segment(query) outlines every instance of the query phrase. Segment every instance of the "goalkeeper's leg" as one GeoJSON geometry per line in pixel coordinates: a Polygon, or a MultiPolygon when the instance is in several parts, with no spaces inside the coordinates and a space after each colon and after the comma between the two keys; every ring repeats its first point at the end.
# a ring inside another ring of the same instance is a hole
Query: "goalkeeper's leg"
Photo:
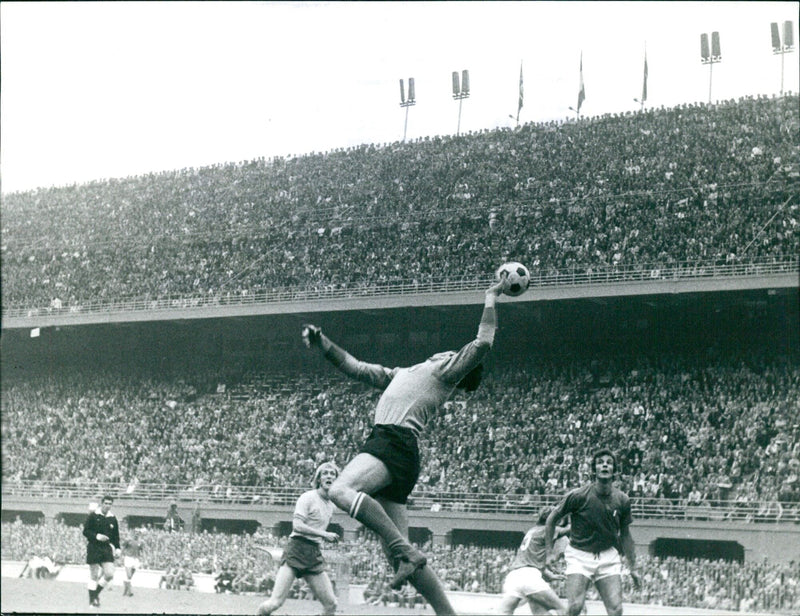
{"type": "MultiPolygon", "coordinates": [[[[444,590],[443,586],[431,567],[423,565],[415,570],[408,578],[408,582],[427,600],[436,614],[456,614],[444,590]]],[[[408,533],[408,520],[406,506],[380,497],[378,500],[389,516],[406,537],[408,533]]],[[[384,547],[386,553],[395,569],[396,565],[392,560],[389,550],[384,547]]]]}
{"type": "Polygon", "coordinates": [[[391,485],[392,479],[387,467],[381,460],[368,453],[360,453],[344,468],[330,489],[329,496],[335,505],[378,535],[389,550],[393,562],[397,564],[396,572],[391,584],[392,588],[399,589],[405,581],[417,570],[425,566],[426,560],[425,556],[411,545],[381,504],[369,495],[391,485]]]}

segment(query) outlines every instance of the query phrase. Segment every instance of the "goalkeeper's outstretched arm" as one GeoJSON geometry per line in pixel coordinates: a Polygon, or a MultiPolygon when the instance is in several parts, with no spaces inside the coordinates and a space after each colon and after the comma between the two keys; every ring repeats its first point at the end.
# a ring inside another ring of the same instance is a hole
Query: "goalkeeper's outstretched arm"
{"type": "Polygon", "coordinates": [[[341,371],[355,379],[378,388],[385,388],[391,381],[394,375],[394,371],[377,364],[366,363],[355,358],[324,335],[318,325],[306,324],[302,326],[302,340],[307,348],[316,348],[320,350],[325,358],[341,371]]]}

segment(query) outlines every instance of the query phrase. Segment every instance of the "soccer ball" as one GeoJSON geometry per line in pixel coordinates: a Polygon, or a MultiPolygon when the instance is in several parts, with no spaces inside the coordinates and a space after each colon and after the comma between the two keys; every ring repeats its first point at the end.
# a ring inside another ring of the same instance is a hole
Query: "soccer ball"
{"type": "Polygon", "coordinates": [[[515,297],[521,295],[528,289],[530,282],[530,274],[527,268],[519,262],[507,262],[500,266],[495,273],[496,279],[500,280],[504,272],[508,273],[506,281],[506,285],[503,292],[507,295],[515,297]]]}

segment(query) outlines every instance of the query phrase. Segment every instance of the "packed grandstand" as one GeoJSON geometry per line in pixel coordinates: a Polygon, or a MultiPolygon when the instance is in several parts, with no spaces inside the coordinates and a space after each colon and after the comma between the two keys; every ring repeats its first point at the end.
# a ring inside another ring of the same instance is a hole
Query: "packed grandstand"
{"type": "MultiPolygon", "coordinates": [[[[509,256],[529,266],[534,282],[561,276],[615,276],[622,281],[685,273],[711,275],[717,267],[754,275],[766,267],[797,273],[800,250],[800,126],[797,94],[692,105],[399,143],[370,145],[290,158],[264,159],[3,195],[2,252],[3,315],[41,316],[136,307],[202,305],[325,291],[355,295],[393,288],[415,289],[450,281],[479,286],[509,256]]],[[[448,403],[420,444],[424,465],[411,505],[528,514],[589,479],[588,457],[599,441],[615,443],[621,463],[618,485],[634,499],[634,515],[688,516],[756,524],[800,523],[800,360],[796,343],[774,346],[756,340],[736,351],[646,348],[623,354],[498,358],[481,388],[448,403]]],[[[120,497],[158,488],[166,498],[181,494],[220,502],[292,501],[324,458],[344,464],[356,453],[369,427],[375,395],[330,373],[269,375],[240,365],[149,372],[66,365],[43,371],[3,371],[3,490],[86,492],[102,484],[120,497]]],[[[625,588],[626,601],[693,607],[796,613],[800,607],[798,564],[715,562],[642,556],[643,589],[625,588]]],[[[146,530],[144,566],[166,570],[187,560],[195,573],[216,573],[230,564],[257,589],[270,572],[260,568],[251,543],[280,540],[267,536],[224,537],[211,533],[174,533],[146,530]]],[[[450,589],[498,592],[511,555],[506,548],[427,545],[437,571],[450,589]]],[[[2,559],[27,560],[36,548],[64,562],[84,562],[81,532],[49,519],[38,532],[18,523],[3,523],[2,559]]],[[[380,585],[386,567],[368,536],[344,545],[357,582],[380,585]]]]}
{"type": "Polygon", "coordinates": [[[289,158],[263,159],[8,194],[3,199],[2,242],[3,309],[8,316],[16,311],[79,310],[88,305],[181,298],[209,301],[231,301],[286,290],[352,290],[402,284],[422,287],[435,281],[484,279],[509,255],[529,266],[534,279],[558,273],[603,275],[614,272],[655,278],[672,269],[690,270],[728,264],[776,263],[791,267],[799,252],[800,205],[790,199],[797,191],[800,168],[798,95],[751,97],[712,105],[694,104],[566,122],[554,122],[383,145],[377,144],[289,158]]]}
{"type": "MultiPolygon", "coordinates": [[[[421,442],[426,465],[415,492],[419,498],[446,492],[448,507],[458,507],[459,495],[489,494],[501,510],[527,502],[533,511],[536,496],[555,496],[590,479],[587,459],[598,442],[618,442],[621,462],[620,486],[634,496],[700,507],[735,500],[742,508],[736,519],[800,521],[800,442],[800,368],[795,357],[699,358],[661,355],[653,365],[646,357],[602,368],[608,386],[592,384],[592,362],[542,362],[496,368],[478,392],[453,399],[431,423],[431,438],[421,442]],[[758,511],[747,507],[747,502],[759,502],[758,511]]],[[[368,426],[376,395],[361,386],[351,386],[335,376],[264,379],[263,375],[243,374],[241,383],[227,381],[225,396],[215,393],[220,374],[204,372],[172,380],[74,371],[5,383],[3,390],[4,426],[4,482],[7,489],[34,482],[55,482],[64,489],[94,486],[99,476],[120,495],[151,485],[175,484],[192,495],[236,502],[268,497],[272,487],[303,486],[318,464],[328,458],[344,464],[356,454],[368,426]],[[270,451],[270,465],[263,464],[264,451],[270,451]],[[44,406],[46,413],[30,413],[30,409],[44,406]],[[283,445],[291,434],[292,448],[283,445]]]]}

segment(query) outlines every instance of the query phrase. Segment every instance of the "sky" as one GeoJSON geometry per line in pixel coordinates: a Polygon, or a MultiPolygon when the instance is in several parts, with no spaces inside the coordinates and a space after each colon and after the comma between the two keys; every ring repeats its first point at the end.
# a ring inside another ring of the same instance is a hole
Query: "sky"
{"type": "Polygon", "coordinates": [[[521,66],[525,88],[519,123],[575,119],[582,58],[585,95],[581,116],[639,110],[646,50],[648,67],[647,108],[710,100],[722,100],[747,95],[780,93],[782,59],[785,91],[798,93],[798,51],[773,55],[769,23],[791,20],[796,44],[799,2],[486,2],[5,2],[0,2],[0,177],[4,193],[222,163],[324,151],[366,143],[386,143],[429,136],[516,126],[521,66]],[[711,67],[700,62],[700,34],[719,31],[723,60],[711,67]],[[451,73],[467,69],[470,76],[470,97],[460,102],[453,99],[451,73]],[[400,106],[400,79],[415,78],[416,104],[406,110],[400,106]]]}

